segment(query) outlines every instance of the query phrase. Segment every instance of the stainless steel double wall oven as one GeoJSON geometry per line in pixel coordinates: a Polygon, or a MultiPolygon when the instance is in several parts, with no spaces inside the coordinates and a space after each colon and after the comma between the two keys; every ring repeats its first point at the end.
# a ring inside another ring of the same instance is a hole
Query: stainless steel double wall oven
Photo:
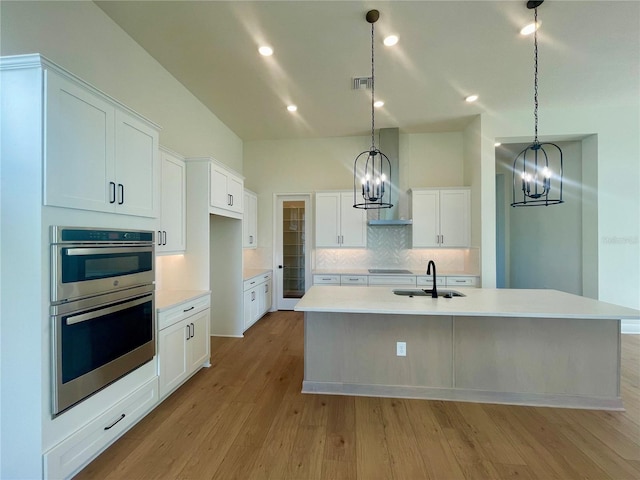
{"type": "Polygon", "coordinates": [[[154,278],[154,231],[124,230],[52,226],[51,231],[51,309],[52,339],[53,389],[52,414],[56,415],[118,379],[152,359],[156,352],[155,331],[154,278]]]}

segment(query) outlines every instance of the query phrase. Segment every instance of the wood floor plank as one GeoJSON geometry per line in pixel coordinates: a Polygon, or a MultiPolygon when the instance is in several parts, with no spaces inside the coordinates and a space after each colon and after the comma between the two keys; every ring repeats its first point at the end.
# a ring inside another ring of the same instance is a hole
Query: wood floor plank
{"type": "Polygon", "coordinates": [[[426,402],[418,400],[408,400],[406,404],[407,412],[412,421],[411,426],[427,470],[428,477],[434,479],[456,479],[465,478],[458,461],[444,435],[443,431],[432,410],[433,402],[426,402]]]}
{"type": "Polygon", "coordinates": [[[201,480],[260,479],[295,480],[445,479],[450,480],[505,478],[570,480],[584,478],[640,479],[640,335],[622,336],[621,392],[626,411],[615,412],[415,400],[302,394],[304,316],[295,312],[273,312],[260,320],[240,338],[211,337],[212,366],[200,371],[75,477],[80,480],[130,480],[141,479],[201,480]]]}
{"type": "Polygon", "coordinates": [[[356,466],[357,478],[377,480],[378,479],[392,479],[393,477],[385,433],[385,426],[382,418],[380,402],[380,398],[358,397],[355,402],[356,444],[356,466]]]}
{"type": "Polygon", "coordinates": [[[341,396],[327,396],[327,423],[325,429],[326,434],[322,466],[321,478],[328,479],[356,479],[356,464],[355,413],[355,397],[341,396]]]}
{"type": "Polygon", "coordinates": [[[385,427],[385,434],[387,438],[387,447],[389,452],[392,470],[394,478],[423,479],[430,478],[422,456],[419,450],[415,432],[411,427],[411,423],[404,400],[384,398],[380,400],[382,417],[385,427]]]}
{"type": "Polygon", "coordinates": [[[215,475],[230,449],[242,426],[255,406],[242,402],[229,403],[224,411],[226,415],[201,439],[196,443],[190,443],[191,449],[190,458],[178,474],[177,478],[194,479],[200,479],[215,478],[215,475]]]}
{"type": "Polygon", "coordinates": [[[526,407],[521,410],[516,420],[523,425],[539,443],[554,459],[556,464],[562,469],[563,475],[569,478],[586,478],[595,480],[599,480],[607,477],[606,473],[595,463],[565,437],[559,429],[549,428],[549,424],[544,421],[544,416],[537,409],[530,407],[526,407]]]}

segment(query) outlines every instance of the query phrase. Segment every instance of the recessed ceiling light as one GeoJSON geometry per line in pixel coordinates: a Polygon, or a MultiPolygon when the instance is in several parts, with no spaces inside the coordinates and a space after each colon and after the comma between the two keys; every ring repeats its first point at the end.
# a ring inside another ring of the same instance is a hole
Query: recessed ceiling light
{"type": "Polygon", "coordinates": [[[520,30],[520,34],[523,35],[529,35],[533,33],[540,28],[540,22],[536,23],[535,22],[527,25],[520,30]]]}
{"type": "Polygon", "coordinates": [[[287,110],[290,112],[294,112],[297,111],[298,106],[292,104],[287,106],[287,110]]]}
{"type": "Polygon", "coordinates": [[[380,100],[378,100],[374,102],[374,107],[379,108],[383,106],[384,106],[384,102],[380,100]]]}
{"type": "Polygon", "coordinates": [[[397,44],[399,40],[398,36],[394,35],[390,35],[386,37],[385,37],[383,41],[384,45],[387,46],[393,46],[397,44]]]}
{"type": "Polygon", "coordinates": [[[273,55],[273,49],[269,46],[263,45],[265,46],[260,46],[258,50],[261,55],[265,56],[269,56],[273,55]]]}
{"type": "Polygon", "coordinates": [[[470,95],[465,98],[465,101],[470,103],[473,102],[474,102],[479,98],[478,95],[474,94],[472,95],[470,95]]]}

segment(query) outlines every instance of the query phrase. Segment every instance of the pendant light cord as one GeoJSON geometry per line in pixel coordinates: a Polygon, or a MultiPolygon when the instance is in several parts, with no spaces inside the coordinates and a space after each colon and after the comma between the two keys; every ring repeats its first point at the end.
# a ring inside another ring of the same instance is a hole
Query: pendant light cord
{"type": "Polygon", "coordinates": [[[375,150],[374,132],[375,128],[374,111],[375,82],[374,71],[374,23],[371,23],[371,92],[371,116],[372,120],[371,125],[371,151],[375,150]]]}
{"type": "Polygon", "coordinates": [[[538,137],[538,108],[539,104],[538,99],[538,52],[537,31],[538,27],[537,6],[534,10],[534,24],[535,28],[534,33],[534,121],[535,125],[534,129],[535,133],[534,140],[534,144],[537,145],[539,144],[538,137]]]}

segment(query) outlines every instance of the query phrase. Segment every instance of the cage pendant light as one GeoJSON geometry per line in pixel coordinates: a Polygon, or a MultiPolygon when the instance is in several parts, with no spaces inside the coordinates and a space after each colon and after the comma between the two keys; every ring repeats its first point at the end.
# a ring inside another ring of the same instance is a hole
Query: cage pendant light
{"type": "Polygon", "coordinates": [[[538,53],[537,30],[538,22],[537,7],[542,4],[543,0],[529,0],[526,7],[534,10],[534,141],[517,155],[513,164],[513,198],[512,207],[533,206],[545,206],[563,203],[562,195],[563,189],[563,156],[560,147],[553,143],[541,143],[538,139],[538,53]],[[547,153],[545,146],[552,149],[547,153]]]}
{"type": "Polygon", "coordinates": [[[357,156],[354,162],[354,202],[353,207],[363,209],[380,209],[393,207],[391,200],[391,165],[388,157],[375,146],[375,111],[374,103],[375,99],[374,36],[374,23],[379,19],[379,11],[371,10],[366,13],[366,19],[371,25],[371,147],[357,156]]]}

